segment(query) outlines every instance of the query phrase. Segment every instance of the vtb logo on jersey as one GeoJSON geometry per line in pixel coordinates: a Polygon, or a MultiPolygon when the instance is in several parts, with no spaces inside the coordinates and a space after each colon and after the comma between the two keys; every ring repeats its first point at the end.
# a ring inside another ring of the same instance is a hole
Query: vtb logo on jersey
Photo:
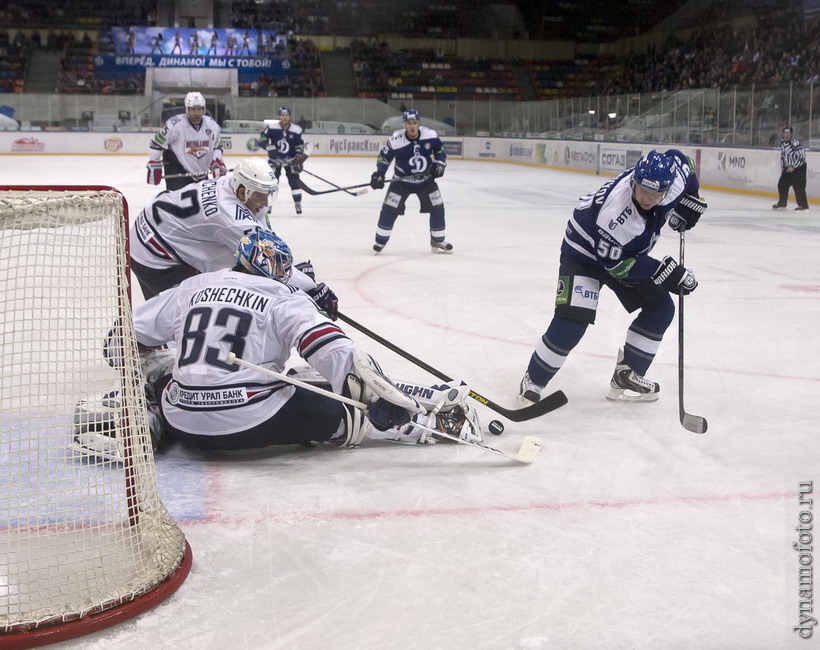
{"type": "Polygon", "coordinates": [[[187,154],[199,159],[207,155],[209,150],[209,140],[203,141],[186,141],[186,154],[187,154]]]}

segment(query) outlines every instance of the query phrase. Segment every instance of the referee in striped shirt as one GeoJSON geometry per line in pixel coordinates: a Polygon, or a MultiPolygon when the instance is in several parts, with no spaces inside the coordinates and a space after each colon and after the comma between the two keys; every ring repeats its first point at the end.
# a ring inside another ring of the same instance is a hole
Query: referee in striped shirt
{"type": "Polygon", "coordinates": [[[795,210],[808,210],[808,203],[806,193],[806,180],[807,170],[805,152],[799,141],[793,138],[793,129],[789,126],[783,128],[782,140],[780,146],[780,160],[782,172],[778,182],[779,201],[771,207],[775,209],[784,209],[787,205],[789,188],[793,186],[797,206],[795,210]]]}

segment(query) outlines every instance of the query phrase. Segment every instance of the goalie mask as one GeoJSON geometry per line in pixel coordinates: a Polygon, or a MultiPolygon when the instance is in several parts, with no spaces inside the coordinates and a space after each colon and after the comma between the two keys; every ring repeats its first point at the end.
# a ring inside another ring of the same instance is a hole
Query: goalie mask
{"type": "Polygon", "coordinates": [[[266,208],[275,197],[278,191],[278,182],[272,170],[267,162],[260,158],[246,158],[239,161],[231,173],[230,182],[231,187],[236,195],[252,213],[257,214],[261,209],[266,208]],[[240,188],[244,188],[244,198],[240,197],[240,188]]]}
{"type": "Polygon", "coordinates": [[[286,284],[291,277],[293,256],[287,244],[273,232],[257,229],[242,237],[236,253],[236,262],[252,274],[265,276],[286,284]]]}

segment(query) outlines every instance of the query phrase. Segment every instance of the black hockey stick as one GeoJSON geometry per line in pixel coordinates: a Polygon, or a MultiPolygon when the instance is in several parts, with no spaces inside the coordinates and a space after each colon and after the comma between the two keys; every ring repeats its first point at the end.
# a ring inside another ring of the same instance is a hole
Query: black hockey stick
{"type": "Polygon", "coordinates": [[[370,183],[366,183],[344,187],[338,187],[334,189],[319,191],[310,188],[299,178],[299,185],[303,191],[310,195],[320,195],[344,191],[354,190],[366,187],[370,187],[370,183]]]}
{"type": "MultiPolygon", "coordinates": [[[[706,432],[708,425],[706,419],[701,416],[693,415],[686,412],[684,406],[684,294],[683,291],[679,294],[678,307],[678,347],[679,417],[681,425],[686,429],[695,433],[702,434],[706,432]]],[[[680,242],[679,263],[684,269],[685,236],[684,231],[680,231],[680,242]]]]}
{"type": "MultiPolygon", "coordinates": [[[[313,195],[321,195],[343,191],[354,190],[360,188],[372,186],[369,182],[350,186],[342,187],[336,186],[336,189],[320,191],[314,190],[305,185],[303,181],[300,178],[299,183],[300,187],[308,194],[313,195]]],[[[429,177],[429,174],[420,174],[406,177],[395,177],[385,180],[386,185],[395,181],[402,182],[406,182],[411,180],[416,181],[429,177]]]]}
{"type": "MultiPolygon", "coordinates": [[[[538,402],[529,406],[518,409],[508,409],[503,407],[470,388],[469,396],[494,411],[514,422],[519,422],[529,420],[541,416],[566,404],[568,400],[563,391],[556,391],[538,402]]],[[[404,358],[408,360],[440,379],[448,382],[454,380],[421,360],[415,357],[344,314],[337,312],[338,318],[404,358]]]]}
{"type": "Polygon", "coordinates": [[[208,172],[200,172],[196,173],[191,172],[187,173],[183,173],[177,174],[165,175],[161,178],[166,179],[189,178],[198,178],[201,180],[205,180],[208,176],[208,172]]]}
{"type": "Polygon", "coordinates": [[[330,185],[340,191],[343,191],[348,194],[352,196],[358,196],[367,192],[369,188],[366,188],[353,191],[345,189],[338,185],[320,176],[305,169],[303,169],[302,172],[310,175],[330,185]]]}

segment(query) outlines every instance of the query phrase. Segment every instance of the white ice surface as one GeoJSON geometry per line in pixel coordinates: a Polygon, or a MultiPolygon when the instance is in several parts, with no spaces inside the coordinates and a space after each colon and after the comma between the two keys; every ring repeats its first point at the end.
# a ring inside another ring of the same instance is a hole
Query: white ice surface
{"type": "MultiPolygon", "coordinates": [[[[705,192],[710,210],[687,238],[686,264],[695,270],[701,286],[686,301],[686,409],[710,420],[706,435],[689,433],[678,424],[677,323],[670,328],[648,377],[661,382],[662,398],[655,404],[616,404],[603,399],[630,318],[606,291],[594,325],[549,388],[565,390],[571,403],[554,413],[520,425],[505,421],[506,433],[487,442],[513,452],[525,435],[539,435],[545,445],[536,463],[524,467],[460,446],[409,447],[370,443],[356,451],[292,448],[203,456],[178,447],[157,459],[163,500],[181,524],[194,552],[193,572],[174,597],[153,611],[107,631],[60,645],[65,648],[330,649],[687,648],[739,649],[810,648],[819,636],[803,642],[790,628],[799,623],[796,539],[799,483],[820,480],[820,441],[816,419],[820,377],[820,230],[817,210],[772,212],[771,197],[705,192]]],[[[383,254],[374,256],[371,247],[382,194],[304,196],[304,215],[296,217],[286,183],[275,206],[274,227],[338,294],[342,311],[439,369],[469,382],[477,391],[509,407],[536,341],[550,322],[562,230],[578,197],[599,187],[606,178],[521,166],[452,160],[440,184],[447,208],[447,237],[456,248],[452,257],[429,253],[427,221],[412,198],[383,254]]],[[[134,215],[157,188],[146,185],[143,157],[21,156],[2,158],[3,183],[112,185],[124,191],[134,215]]],[[[339,184],[367,182],[374,160],[312,158],[306,168],[339,184]]],[[[433,382],[434,378],[348,327],[342,327],[395,377],[433,382]]],[[[678,235],[666,230],[654,253],[677,255],[678,235]]],[[[306,173],[302,180],[315,189],[328,187],[306,173]]],[[[484,424],[495,415],[481,406],[484,424]]]]}

